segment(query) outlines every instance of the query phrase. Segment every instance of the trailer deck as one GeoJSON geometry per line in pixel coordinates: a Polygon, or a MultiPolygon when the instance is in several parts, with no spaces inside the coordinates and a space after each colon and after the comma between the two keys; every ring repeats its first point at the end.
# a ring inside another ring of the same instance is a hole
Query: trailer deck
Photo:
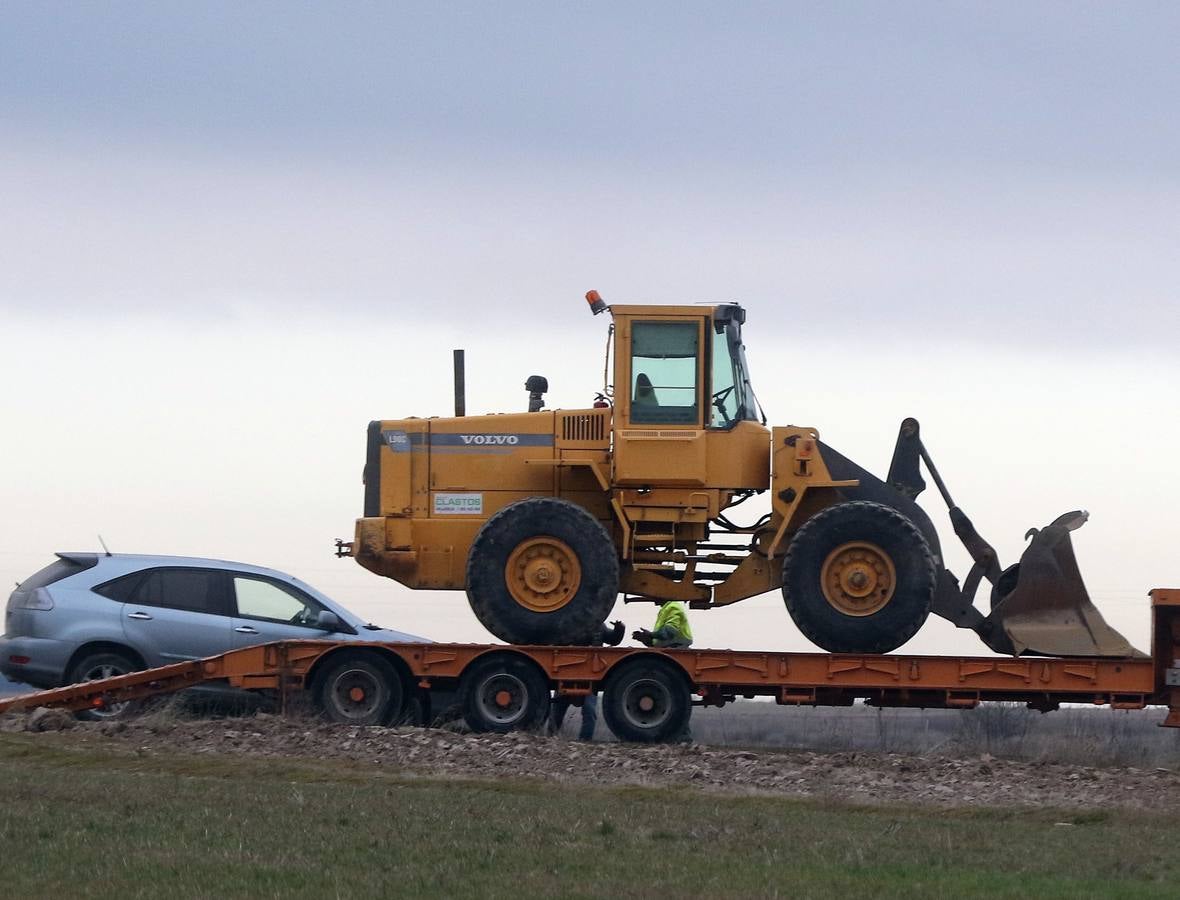
{"type": "Polygon", "coordinates": [[[500,731],[537,726],[544,719],[551,691],[576,703],[592,693],[603,692],[606,721],[622,739],[647,741],[672,739],[686,722],[691,704],[720,706],[739,697],[771,696],[778,704],[844,706],[858,699],[884,707],[971,708],[982,702],[1018,702],[1046,712],[1066,703],[1105,705],[1122,710],[1161,705],[1169,710],[1161,725],[1180,728],[1180,588],[1150,592],[1153,619],[1151,656],[1120,658],[978,657],[893,654],[869,655],[700,649],[668,650],[633,648],[469,644],[287,641],[231,651],[222,655],[1,700],[0,713],[51,706],[74,711],[109,708],[116,704],[218,681],[240,689],[274,692],[284,705],[294,692],[310,691],[332,720],[371,725],[397,718],[414,692],[457,688],[467,720],[478,731],[500,731]]]}

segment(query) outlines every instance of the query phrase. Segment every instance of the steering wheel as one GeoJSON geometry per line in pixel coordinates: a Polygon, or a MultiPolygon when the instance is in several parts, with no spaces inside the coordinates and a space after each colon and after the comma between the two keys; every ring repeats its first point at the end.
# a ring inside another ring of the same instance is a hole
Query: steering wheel
{"type": "Polygon", "coordinates": [[[733,420],[724,407],[724,402],[735,389],[736,385],[732,385],[719,391],[712,395],[712,404],[722,416],[727,427],[733,426],[733,420]]]}

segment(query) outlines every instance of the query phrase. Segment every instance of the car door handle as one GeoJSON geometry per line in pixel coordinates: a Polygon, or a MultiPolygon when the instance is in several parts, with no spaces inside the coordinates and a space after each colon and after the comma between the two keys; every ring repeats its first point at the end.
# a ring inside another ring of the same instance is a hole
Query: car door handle
{"type": "Polygon", "coordinates": [[[247,634],[251,634],[256,635],[259,633],[256,629],[252,627],[247,625],[243,625],[238,627],[234,629],[236,633],[247,634]]]}
{"type": "Polygon", "coordinates": [[[153,616],[145,612],[137,611],[127,615],[129,619],[141,620],[152,620],[153,616]]]}

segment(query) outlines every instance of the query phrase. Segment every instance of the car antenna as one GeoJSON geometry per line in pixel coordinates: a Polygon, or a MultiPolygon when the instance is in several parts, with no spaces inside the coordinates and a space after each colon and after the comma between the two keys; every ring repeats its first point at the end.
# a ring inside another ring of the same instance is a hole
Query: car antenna
{"type": "Polygon", "coordinates": [[[101,534],[98,534],[98,538],[99,542],[103,549],[107,557],[111,557],[113,555],[110,551],[102,537],[101,534]]]}

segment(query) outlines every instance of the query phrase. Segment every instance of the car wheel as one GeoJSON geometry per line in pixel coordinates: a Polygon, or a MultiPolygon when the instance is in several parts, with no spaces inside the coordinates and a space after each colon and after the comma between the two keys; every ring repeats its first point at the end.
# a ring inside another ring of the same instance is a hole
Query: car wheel
{"type": "MultiPolygon", "coordinates": [[[[88,655],[79,660],[70,671],[67,680],[69,684],[78,684],[122,675],[141,670],[139,664],[127,655],[112,651],[104,651],[88,655]]],[[[80,711],[75,714],[78,719],[89,721],[107,721],[132,715],[142,706],[141,701],[132,700],[114,704],[108,707],[80,711]]]]}

